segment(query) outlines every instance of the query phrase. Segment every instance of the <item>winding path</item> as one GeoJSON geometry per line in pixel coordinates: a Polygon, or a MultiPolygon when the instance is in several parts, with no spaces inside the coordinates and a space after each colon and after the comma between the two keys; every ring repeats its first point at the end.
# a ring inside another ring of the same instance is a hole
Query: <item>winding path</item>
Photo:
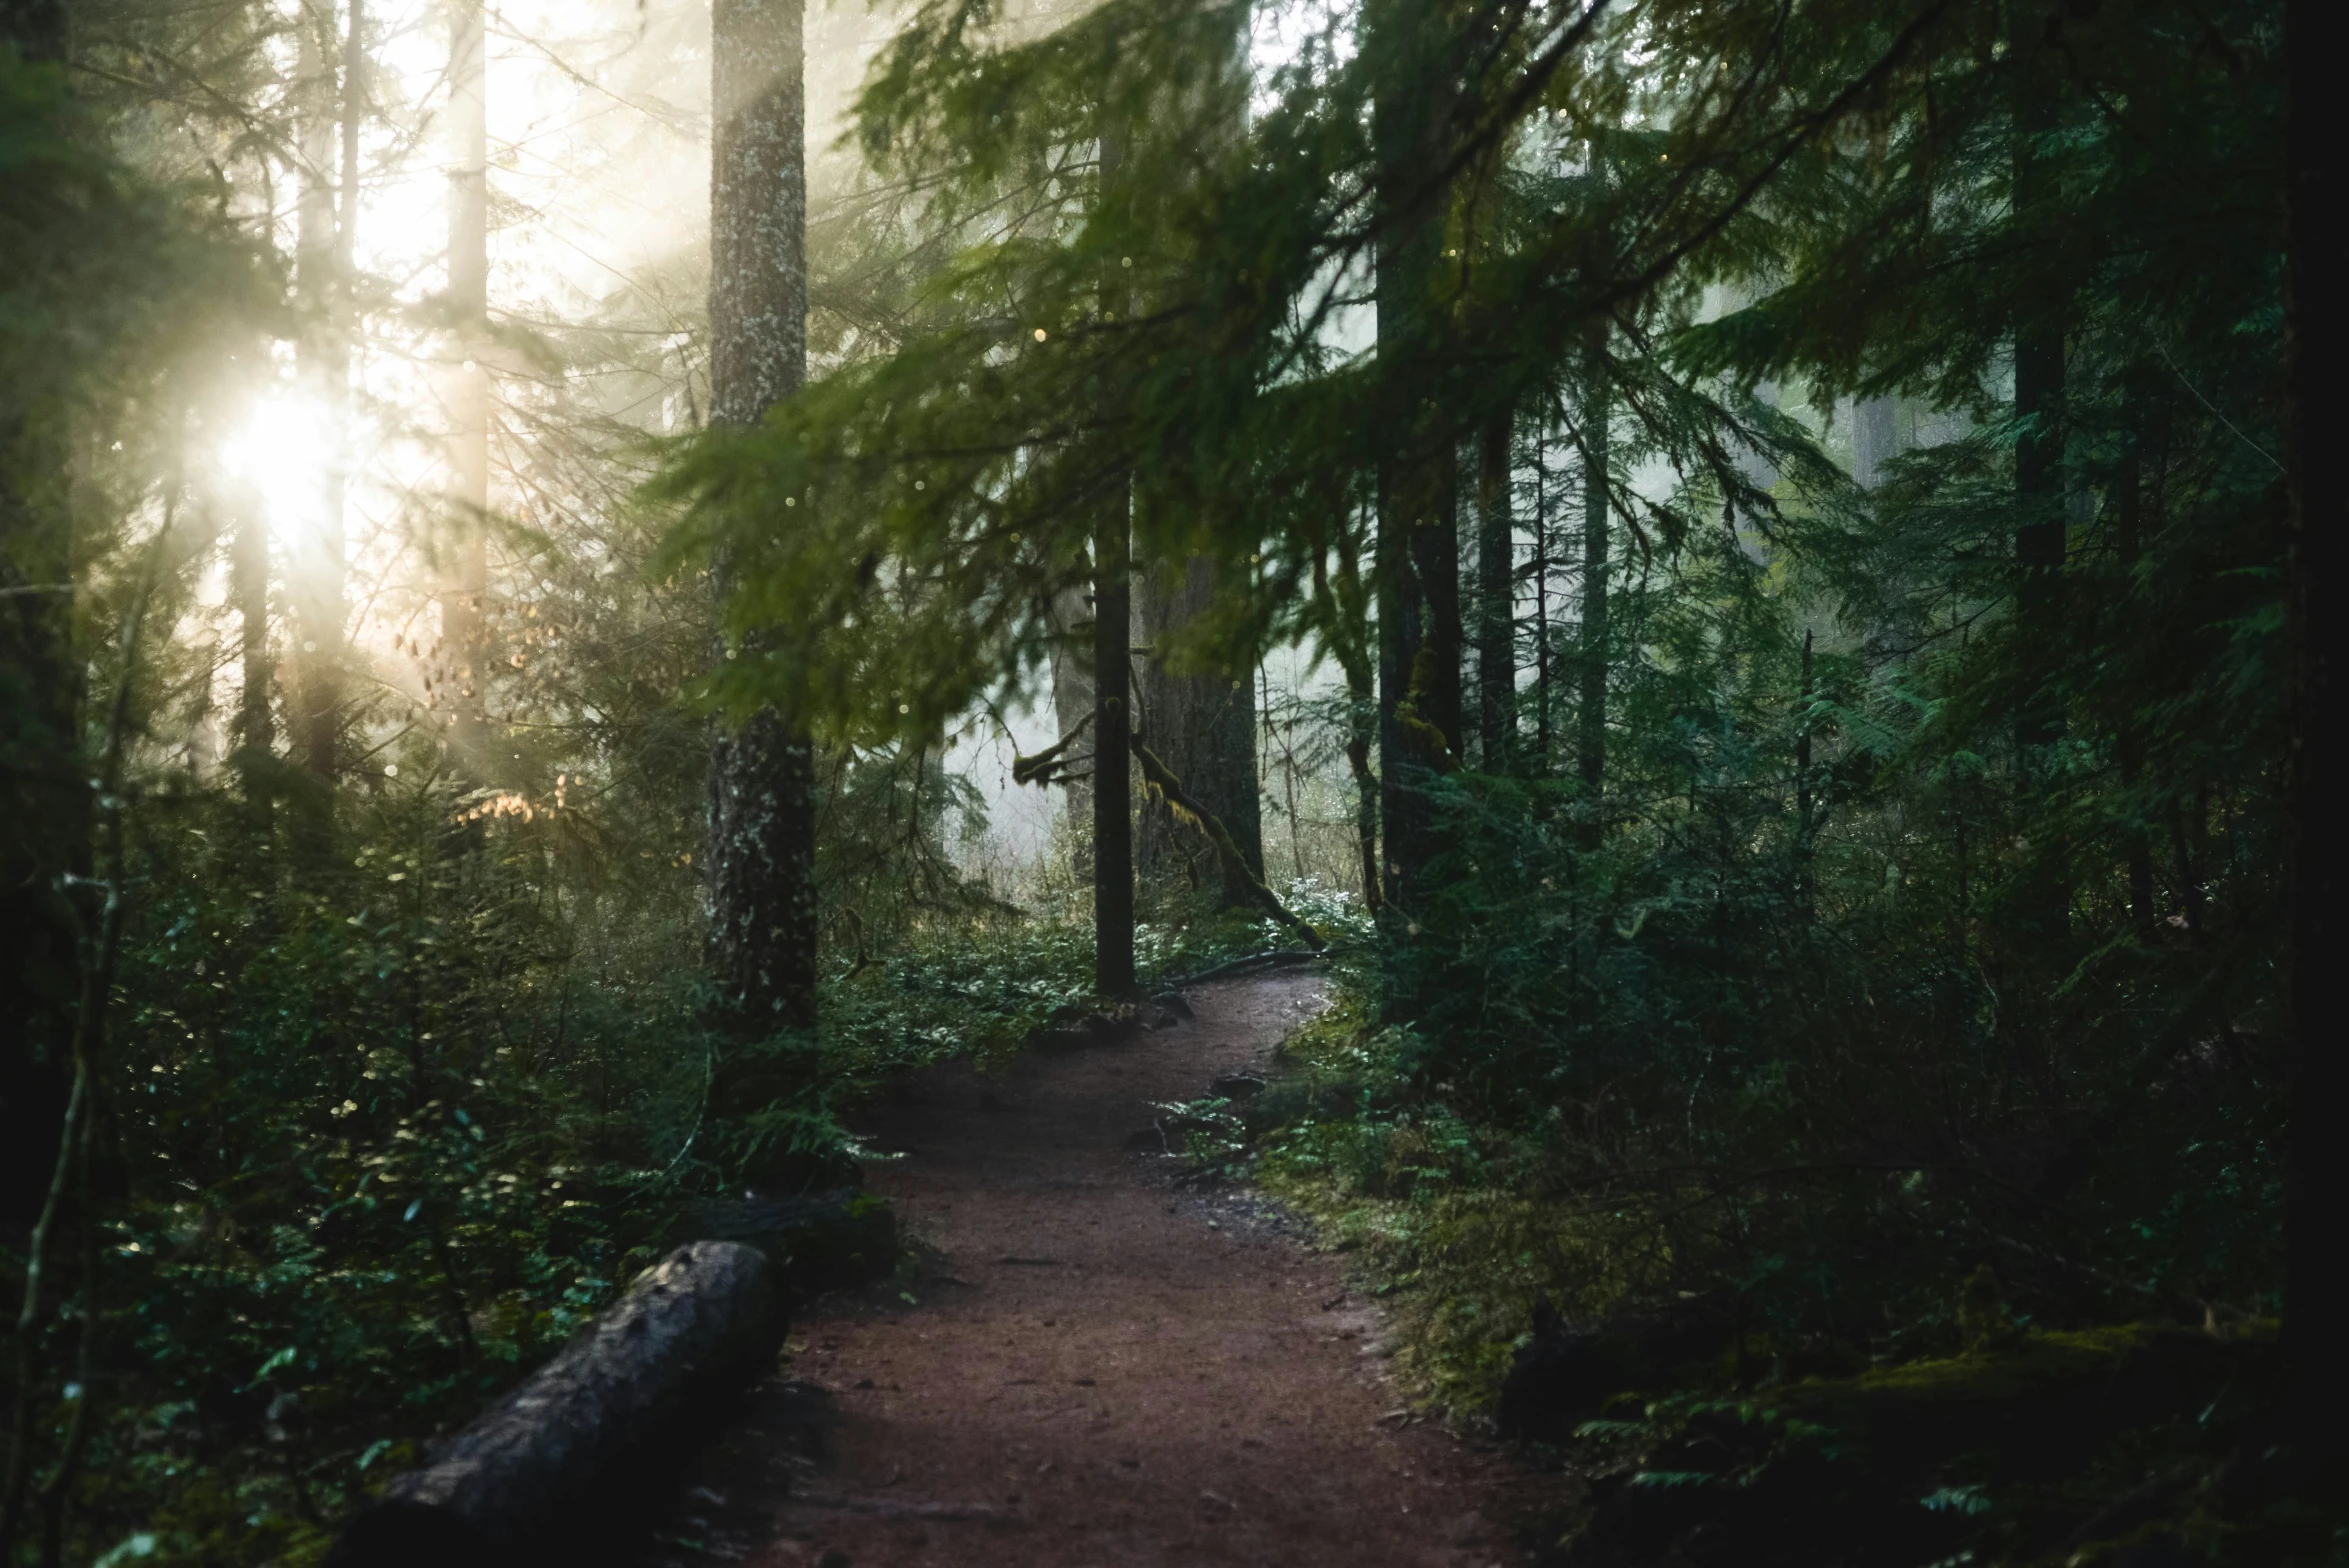
{"type": "Polygon", "coordinates": [[[1210,985],[1190,993],[1196,1020],[1122,1044],[1026,1058],[998,1079],[955,1066],[926,1073],[855,1121],[874,1146],[904,1156],[877,1168],[874,1184],[936,1258],[906,1293],[824,1305],[794,1328],[790,1369],[697,1467],[649,1565],[743,1562],[763,1568],[1240,1568],[1478,1568],[1526,1561],[1505,1524],[1520,1512],[1522,1476],[1506,1459],[1399,1416],[1374,1308],[1347,1294],[1341,1261],[1306,1249],[1270,1211],[1241,1194],[1191,1194],[1127,1145],[1156,1102],[1196,1097],[1217,1074],[1263,1065],[1279,1038],[1320,1004],[1319,980],[1292,972],[1210,985]]]}

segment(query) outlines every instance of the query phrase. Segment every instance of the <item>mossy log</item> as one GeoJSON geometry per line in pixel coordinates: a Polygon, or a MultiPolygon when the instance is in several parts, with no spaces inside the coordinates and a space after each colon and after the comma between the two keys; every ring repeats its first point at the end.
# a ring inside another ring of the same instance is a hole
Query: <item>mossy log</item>
{"type": "Polygon", "coordinates": [[[348,1521],[327,1560],[328,1568],[463,1568],[536,1562],[558,1555],[549,1545],[609,1516],[613,1503],[630,1493],[659,1445],[726,1401],[772,1365],[787,1328],[772,1264],[754,1247],[726,1241],[699,1241],[679,1248],[645,1274],[555,1357],[434,1454],[429,1463],[394,1479],[379,1499],[348,1521]]]}
{"type": "Polygon", "coordinates": [[[2158,1422],[2204,1405],[2228,1387],[2272,1384],[2277,1364],[2275,1324],[2262,1320],[2225,1333],[2161,1322],[2136,1322],[2069,1331],[2015,1332],[1958,1356],[1877,1369],[1853,1378],[1809,1381],[1773,1392],[1769,1402],[1806,1420],[1866,1435],[1872,1464],[1893,1471],[1976,1449],[1998,1451],[2029,1466],[2063,1469],[2116,1432],[2158,1422]]]}

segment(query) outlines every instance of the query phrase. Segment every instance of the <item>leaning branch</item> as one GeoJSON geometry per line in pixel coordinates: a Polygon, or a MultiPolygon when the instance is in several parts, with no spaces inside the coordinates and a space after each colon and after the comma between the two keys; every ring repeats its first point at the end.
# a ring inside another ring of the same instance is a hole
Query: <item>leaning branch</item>
{"type": "Polygon", "coordinates": [[[1287,909],[1250,868],[1222,820],[1190,797],[1177,777],[1138,735],[1129,744],[1143,771],[1145,782],[1181,814],[1196,822],[1213,844],[1225,882],[1282,925],[1296,933],[1316,953],[1325,947],[1324,939],[1308,923],[1287,909]]]}

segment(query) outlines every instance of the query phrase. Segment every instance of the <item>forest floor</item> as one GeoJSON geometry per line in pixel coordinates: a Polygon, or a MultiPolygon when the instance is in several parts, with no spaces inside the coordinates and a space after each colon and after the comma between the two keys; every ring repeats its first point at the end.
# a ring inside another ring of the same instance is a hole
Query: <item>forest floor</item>
{"type": "Polygon", "coordinates": [[[1410,1417],[1391,1379],[1380,1311],[1349,1290],[1343,1259],[1310,1250],[1292,1221],[1246,1191],[1178,1186],[1172,1160],[1128,1147],[1160,1102],[1194,1099],[1220,1074],[1265,1067],[1281,1037],[1322,1004],[1320,980],[1292,972],[1203,986],[1188,994],[1196,1019],[1121,1043],[1024,1057],[994,1076],[957,1065],[927,1071],[850,1122],[873,1147],[902,1157],[872,1166],[872,1188],[888,1197],[927,1261],[919,1274],[880,1293],[818,1303],[793,1326],[789,1367],[691,1470],[643,1568],[738,1562],[762,1568],[1177,1568],[1225,1564],[1261,1568],[1477,1568],[1528,1561],[1511,1525],[1537,1506],[1544,1483],[1497,1450],[1410,1417]]]}

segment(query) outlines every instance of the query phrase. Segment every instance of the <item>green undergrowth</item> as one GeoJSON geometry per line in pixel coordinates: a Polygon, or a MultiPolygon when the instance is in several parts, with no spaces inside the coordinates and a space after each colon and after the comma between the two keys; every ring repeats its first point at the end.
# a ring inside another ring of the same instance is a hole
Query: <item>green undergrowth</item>
{"type": "Polygon", "coordinates": [[[1492,1405],[1537,1298],[1589,1316],[1600,1314],[1635,1288],[1638,1251],[1618,1216],[1569,1207],[1522,1194],[1515,1179],[1530,1155],[1520,1141],[1494,1129],[1475,1127],[1440,1105],[1416,1102],[1400,1063],[1406,1044],[1399,1031],[1376,1026],[1363,975],[1341,969],[1331,1006],[1293,1033],[1281,1049],[1285,1073],[1250,1105],[1247,1118],[1259,1132],[1251,1175],[1259,1185],[1311,1219],[1323,1244],[1347,1253],[1395,1314],[1398,1364],[1420,1398],[1456,1412],[1480,1412],[1492,1405]]]}
{"type": "MultiPolygon", "coordinates": [[[[1039,1028],[1091,1011],[1092,930],[1074,911],[942,908],[878,933],[865,956],[827,952],[820,1029],[746,1044],[715,1028],[699,969],[692,880],[675,869],[570,870],[557,825],[505,823],[452,850],[439,796],[387,791],[358,805],[346,856],[310,864],[230,810],[199,803],[154,815],[135,845],[133,915],[125,936],[104,1190],[101,1320],[92,1388],[62,1376],[37,1396],[35,1435],[59,1442],[79,1400],[93,1399],[90,1447],[68,1517],[72,1559],[222,1565],[314,1563],[349,1510],[554,1351],[720,1202],[767,1172],[789,1189],[854,1183],[864,1151],[844,1126],[852,1107],[902,1073],[954,1058],[1004,1065],[1039,1028]],[[751,1056],[773,1094],[758,1110],[728,1115],[714,1091],[751,1056]]],[[[1279,945],[1265,921],[1169,912],[1137,941],[1146,983],[1279,945]]],[[[44,1326],[43,1365],[74,1367],[83,1325],[71,1311],[44,1326]]]]}
{"type": "MultiPolygon", "coordinates": [[[[1093,1011],[1093,934],[1088,906],[916,929],[898,952],[868,964],[842,967],[827,989],[824,1007],[825,1082],[851,1093],[867,1092],[894,1074],[957,1056],[998,1067],[1016,1056],[1040,1027],[1093,1011]]],[[[1139,923],[1135,937],[1137,985],[1146,993],[1232,960],[1294,945],[1294,939],[1270,920],[1238,911],[1169,900],[1156,919],[1139,923]]],[[[1305,878],[1285,891],[1287,904],[1337,943],[1359,942],[1367,933],[1356,900],[1305,878]]]]}
{"type": "MultiPolygon", "coordinates": [[[[1657,1147],[1686,1130],[1685,1113],[1648,1137],[1593,1150],[1591,1099],[1564,1101],[1586,1115],[1472,1116],[1424,1038],[1380,1019],[1374,972],[1341,964],[1332,1005],[1287,1040],[1278,1077],[1238,1112],[1245,1136],[1210,1139],[1223,1164],[1298,1210],[1388,1306],[1404,1385],[1421,1406],[1525,1435],[1528,1409],[1549,1397],[1552,1422],[1531,1452],[1588,1480],[1584,1503],[1541,1529],[1545,1559],[1579,1568],[1828,1563],[2062,1565],[2349,1561],[2349,1516],[2270,1439],[2279,1395],[2275,1321],[2258,1297],[2189,1296],[2119,1274],[2131,1258],[2179,1242],[2161,1232],[2163,1210],[2101,1236],[2073,1221],[2069,1246],[2096,1247],[2096,1263],[2055,1256],[2045,1230],[2004,1237],[1918,1171],[1835,1170],[1783,1195],[1717,1156],[1711,1169],[1675,1169],[1657,1147]],[[1544,1384],[1533,1369],[1571,1364],[1571,1376],[1544,1384]]],[[[1763,1095],[1743,1100],[1745,1146],[1713,1146],[1757,1166],[1769,1157],[1763,1095]]],[[[1629,1100],[1644,1087],[1628,1074],[1608,1092],[1629,1100]]]]}

